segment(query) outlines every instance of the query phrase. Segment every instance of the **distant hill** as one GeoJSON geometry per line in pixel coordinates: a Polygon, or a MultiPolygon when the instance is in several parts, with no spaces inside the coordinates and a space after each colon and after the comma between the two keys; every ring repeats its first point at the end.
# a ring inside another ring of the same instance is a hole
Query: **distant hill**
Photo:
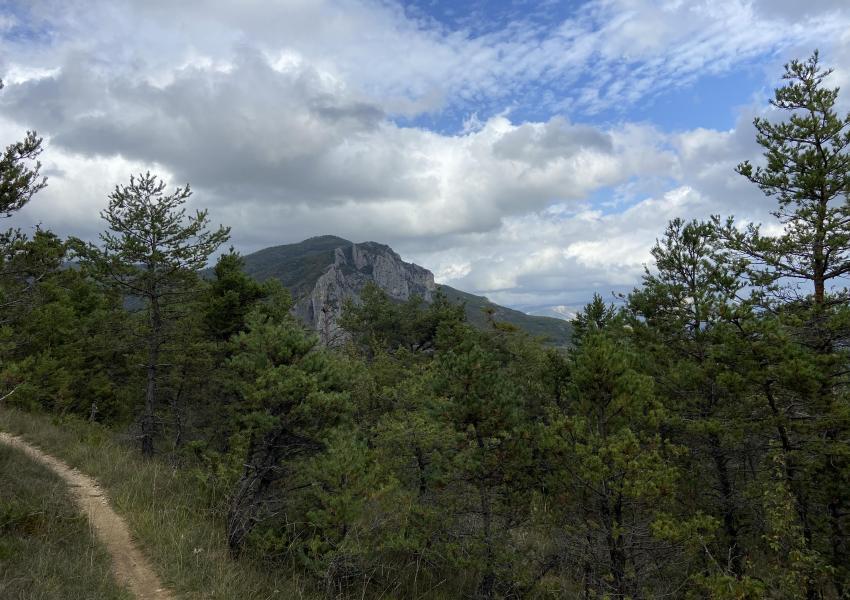
{"type": "Polygon", "coordinates": [[[493,318],[498,322],[506,322],[516,326],[534,336],[546,338],[549,343],[558,346],[565,346],[570,343],[572,328],[569,322],[558,318],[531,315],[490,302],[486,297],[470,294],[445,285],[437,285],[450,300],[465,304],[466,315],[469,322],[483,329],[487,324],[486,309],[494,309],[493,318]]]}
{"type": "Polygon", "coordinates": [[[345,299],[359,299],[359,293],[368,282],[374,282],[396,300],[403,301],[415,294],[430,302],[438,288],[452,301],[464,303],[468,321],[479,327],[487,327],[486,309],[492,310],[496,321],[509,323],[535,336],[542,337],[555,346],[565,346],[570,342],[571,326],[567,321],[549,317],[533,316],[492,303],[487,298],[471,294],[443,285],[436,285],[432,273],[420,266],[404,262],[389,246],[373,242],[355,243],[336,236],[318,236],[296,243],[267,248],[244,256],[246,273],[259,280],[278,279],[289,289],[295,302],[295,314],[319,332],[325,343],[330,343],[341,334],[337,322],[345,299]]]}

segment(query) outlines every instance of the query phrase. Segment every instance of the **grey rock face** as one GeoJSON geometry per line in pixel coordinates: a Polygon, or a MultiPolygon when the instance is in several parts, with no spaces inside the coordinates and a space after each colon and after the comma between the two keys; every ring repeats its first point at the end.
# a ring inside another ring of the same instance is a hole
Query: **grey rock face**
{"type": "Polygon", "coordinates": [[[422,267],[402,261],[399,255],[387,246],[371,242],[336,248],[333,262],[318,279],[311,293],[297,302],[293,309],[295,313],[318,332],[323,343],[327,345],[336,345],[345,340],[345,333],[338,324],[345,301],[349,299],[356,303],[360,302],[360,293],[369,282],[373,282],[392,298],[401,301],[408,300],[412,295],[417,295],[430,302],[436,289],[433,273],[422,267]]]}

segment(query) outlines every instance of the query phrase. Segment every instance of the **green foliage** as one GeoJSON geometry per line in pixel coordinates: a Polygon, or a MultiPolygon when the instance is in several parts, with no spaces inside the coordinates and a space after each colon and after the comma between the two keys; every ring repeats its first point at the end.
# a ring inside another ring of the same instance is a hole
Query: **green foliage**
{"type": "Polygon", "coordinates": [[[558,407],[553,407],[549,422],[545,429],[547,453],[553,464],[563,464],[563,470],[556,470],[548,484],[559,503],[552,505],[548,519],[563,532],[561,555],[575,552],[573,568],[591,597],[631,597],[659,595],[681,585],[675,570],[666,568],[665,561],[671,561],[676,545],[651,531],[661,517],[668,521],[667,538],[671,529],[682,530],[687,524],[672,519],[670,511],[675,510],[675,492],[680,474],[675,461],[684,449],[665,440],[663,435],[670,418],[656,392],[653,379],[639,371],[639,362],[623,329],[614,325],[619,319],[597,299],[576,320],[588,324],[581,337],[581,344],[571,353],[568,393],[558,407]]]}
{"type": "MultiPolygon", "coordinates": [[[[33,131],[28,131],[24,140],[8,145],[0,156],[0,218],[10,216],[29,202],[33,196],[47,185],[46,179],[40,176],[41,163],[37,160],[43,150],[42,144],[43,140],[33,131]]],[[[0,81],[0,90],[4,82],[0,81]]]]}
{"type": "Polygon", "coordinates": [[[373,355],[381,351],[394,351],[401,348],[414,352],[420,352],[433,350],[439,328],[443,323],[461,322],[463,318],[463,307],[449,302],[445,296],[438,292],[432,302],[427,305],[419,296],[414,296],[405,302],[397,302],[391,299],[386,292],[373,283],[368,283],[362,291],[359,304],[347,301],[340,323],[343,328],[352,335],[354,343],[364,350],[373,355]]]}
{"type": "Polygon", "coordinates": [[[128,347],[115,343],[126,331],[126,316],[120,309],[120,297],[106,293],[80,269],[56,269],[65,255],[66,246],[50,233],[37,232],[32,240],[26,242],[16,258],[26,279],[32,281],[38,272],[37,283],[28,294],[28,301],[9,311],[10,321],[6,327],[0,328],[0,354],[3,358],[0,376],[7,388],[15,388],[7,402],[20,406],[63,413],[70,412],[100,420],[119,421],[125,414],[125,387],[129,377],[127,361],[128,347]]]}
{"type": "Polygon", "coordinates": [[[618,319],[618,314],[613,304],[606,305],[599,293],[595,293],[592,300],[571,322],[573,329],[573,334],[572,341],[574,346],[581,346],[584,340],[596,332],[604,330],[614,325],[618,319]]]}
{"type": "Polygon", "coordinates": [[[162,374],[162,355],[169,343],[175,343],[179,336],[172,326],[186,315],[191,296],[198,290],[198,273],[206,264],[209,258],[229,237],[229,228],[220,227],[215,231],[208,231],[208,212],[201,210],[188,217],[183,206],[191,195],[190,187],[178,188],[171,194],[164,194],[166,184],[149,172],[136,177],[131,176],[129,185],[117,186],[109,197],[108,207],[100,213],[108,228],[101,236],[101,247],[76,240],[72,242],[84,266],[102,283],[126,297],[143,301],[146,315],[140,334],[147,352],[145,357],[146,381],[140,436],[143,452],[150,457],[154,451],[154,440],[158,427],[156,411],[160,401],[158,388],[162,374]]]}
{"type": "Polygon", "coordinates": [[[261,284],[244,273],[244,259],[231,248],[230,252],[220,256],[214,269],[214,276],[202,300],[205,326],[214,340],[225,341],[244,329],[247,314],[256,303],[267,296],[272,290],[271,284],[261,284]]]}
{"type": "Polygon", "coordinates": [[[291,302],[286,290],[281,290],[267,302],[258,305],[247,318],[246,330],[235,337],[234,343],[238,349],[230,360],[228,368],[238,374],[239,397],[237,411],[249,437],[246,456],[241,460],[245,467],[234,492],[228,517],[229,543],[234,552],[240,552],[256,523],[269,508],[269,500],[278,487],[290,485],[289,461],[314,453],[324,447],[326,435],[351,411],[349,391],[352,374],[346,363],[316,348],[316,337],[307,333],[290,313],[291,302]]]}
{"type": "MultiPolygon", "coordinates": [[[[767,161],[760,168],[743,162],[738,171],[777,199],[781,236],[763,236],[756,226],[739,231],[733,221],[671,221],[651,252],[654,260],[638,289],[609,305],[598,294],[562,333],[573,332],[570,347],[548,346],[524,332],[529,322],[485,300],[442,287],[433,302],[395,301],[374,285],[345,307],[342,323],[352,343],[328,349],[293,316],[290,292],[277,282],[257,283],[243,271],[282,281],[297,292],[329,265],[345,240],[325,236],[243,258],[225,253],[205,282],[195,274],[227,232],[206,232],[206,212],[187,218],[180,208],[189,190],[162,197],[164,187],[149,175],[115,191],[105,215],[112,228],[101,249],[80,246],[84,269],[61,269],[66,244],[44,231],[29,239],[11,231],[0,264],[5,310],[0,334],[1,380],[7,403],[126,426],[142,381],[166,402],[148,406],[161,434],[173,434],[171,478],[187,475],[193,501],[213,511],[234,563],[260,557],[272,573],[307,573],[327,597],[496,598],[797,598],[833,600],[850,597],[850,390],[850,311],[845,290],[833,289],[849,271],[848,120],[834,114],[837,91],[827,89],[817,56],[791,63],[773,104],[791,113],[788,122],[755,121],[767,161]],[[815,284],[812,297],[797,294],[800,279],[815,284]]],[[[86,431],[92,445],[105,444],[103,431],[65,416],[63,432],[86,431]]],[[[141,494],[146,504],[165,503],[148,485],[141,494]]],[[[5,521],[27,524],[15,506],[5,521]]],[[[157,481],[154,461],[140,471],[157,481]]],[[[127,485],[117,474],[110,484],[127,485]]]]}
{"type": "Polygon", "coordinates": [[[191,272],[196,272],[206,266],[209,256],[229,238],[229,228],[221,227],[215,231],[207,231],[208,223],[207,211],[202,210],[188,216],[182,207],[191,195],[190,187],[178,188],[171,194],[164,195],[165,183],[149,172],[138,176],[131,176],[129,185],[117,186],[109,197],[108,207],[100,214],[109,228],[101,236],[102,247],[81,246],[82,256],[106,280],[132,294],[138,294],[145,298],[160,297],[180,291],[176,286],[191,272]]]}
{"type": "Polygon", "coordinates": [[[829,283],[850,273],[850,118],[850,114],[841,117],[834,111],[839,89],[824,88],[824,81],[832,71],[820,68],[818,52],[815,52],[807,61],[795,60],[786,65],[783,79],[789,82],[776,90],[772,105],[790,114],[787,121],[774,123],[758,117],[754,122],[758,142],[765,150],[765,166],[753,166],[747,161],[738,166],[739,173],[759,186],[766,194],[778,198],[778,207],[773,214],[785,228],[780,236],[763,236],[757,224],[751,224],[740,232],[730,218],[721,231],[731,247],[753,261],[753,282],[768,286],[783,278],[813,282],[814,302],[822,304],[829,283]]]}
{"type": "Polygon", "coordinates": [[[32,304],[39,282],[60,266],[61,261],[66,257],[67,245],[51,232],[38,229],[31,238],[16,230],[0,231],[0,311],[0,326],[22,319],[32,304]]]}

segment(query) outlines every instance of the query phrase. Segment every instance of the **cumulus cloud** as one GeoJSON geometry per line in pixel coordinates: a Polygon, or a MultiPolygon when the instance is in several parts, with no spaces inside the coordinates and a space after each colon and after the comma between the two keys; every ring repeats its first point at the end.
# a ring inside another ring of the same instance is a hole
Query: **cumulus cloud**
{"type": "Polygon", "coordinates": [[[847,81],[848,16],[841,3],[821,0],[805,4],[734,0],[711,2],[592,0],[548,22],[513,12],[499,28],[478,27],[473,16],[460,28],[449,28],[393,2],[342,0],[233,1],[95,0],[30,0],[18,2],[0,25],[0,61],[7,87],[0,95],[0,134],[11,141],[31,126],[47,137],[46,165],[52,185],[18,217],[18,224],[43,223],[61,232],[91,237],[101,227],[97,216],[111,187],[138,170],[153,168],[176,185],[192,182],[197,206],[210,206],[213,219],[233,226],[235,244],[245,251],[325,233],[386,242],[436,272],[440,280],[515,306],[578,305],[598,289],[626,289],[638,281],[653,241],[672,216],[703,217],[716,212],[757,220],[767,214],[769,202],[733,172],[737,161],[758,156],[750,120],[766,109],[762,92],[728,132],[695,126],[685,131],[664,131],[650,123],[629,121],[629,108],[710,74],[724,73],[759,59],[767,83],[775,80],[782,60],[817,42],[838,67],[836,82],[847,81]],[[444,128],[423,125],[445,118],[444,128]]]}
{"type": "Polygon", "coordinates": [[[597,291],[604,294],[627,291],[637,283],[651,258],[649,250],[668,220],[678,216],[698,214],[706,208],[706,200],[690,187],[678,187],[657,198],[646,198],[621,213],[606,214],[588,207],[577,209],[562,205],[524,216],[505,219],[497,231],[460,240],[452,249],[421,254],[420,261],[437,265],[447,284],[460,288],[479,290],[495,301],[528,309],[557,304],[580,305],[597,291]],[[466,268],[453,271],[452,266],[465,263],[466,268]]]}
{"type": "Polygon", "coordinates": [[[252,203],[258,221],[289,223],[330,223],[341,220],[374,236],[437,236],[494,229],[503,217],[541,209],[554,201],[577,200],[599,188],[670,166],[664,150],[652,146],[651,136],[641,136],[641,126],[627,126],[608,132],[555,117],[546,122],[514,124],[506,117],[497,115],[465,135],[443,135],[420,128],[400,126],[385,118],[380,109],[349,93],[342,84],[306,65],[273,68],[260,54],[244,50],[226,72],[192,65],[177,72],[171,82],[161,86],[123,78],[108,79],[77,62],[52,75],[13,85],[0,101],[6,114],[49,133],[51,145],[81,156],[119,156],[142,163],[164,163],[177,180],[194,182],[212,207],[226,217],[252,203]]]}

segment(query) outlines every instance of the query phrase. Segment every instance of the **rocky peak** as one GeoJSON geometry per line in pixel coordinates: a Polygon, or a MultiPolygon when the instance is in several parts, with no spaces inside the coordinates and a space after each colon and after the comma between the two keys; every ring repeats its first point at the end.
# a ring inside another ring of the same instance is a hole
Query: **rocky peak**
{"type": "Polygon", "coordinates": [[[360,301],[360,293],[369,282],[373,282],[392,298],[401,301],[407,301],[412,295],[417,295],[430,302],[436,289],[433,274],[425,268],[403,261],[397,253],[387,246],[373,242],[336,247],[333,254],[333,262],[318,278],[311,293],[298,300],[294,308],[296,314],[318,332],[324,344],[334,345],[345,337],[338,323],[344,304],[349,299],[356,303],[360,301]]]}

